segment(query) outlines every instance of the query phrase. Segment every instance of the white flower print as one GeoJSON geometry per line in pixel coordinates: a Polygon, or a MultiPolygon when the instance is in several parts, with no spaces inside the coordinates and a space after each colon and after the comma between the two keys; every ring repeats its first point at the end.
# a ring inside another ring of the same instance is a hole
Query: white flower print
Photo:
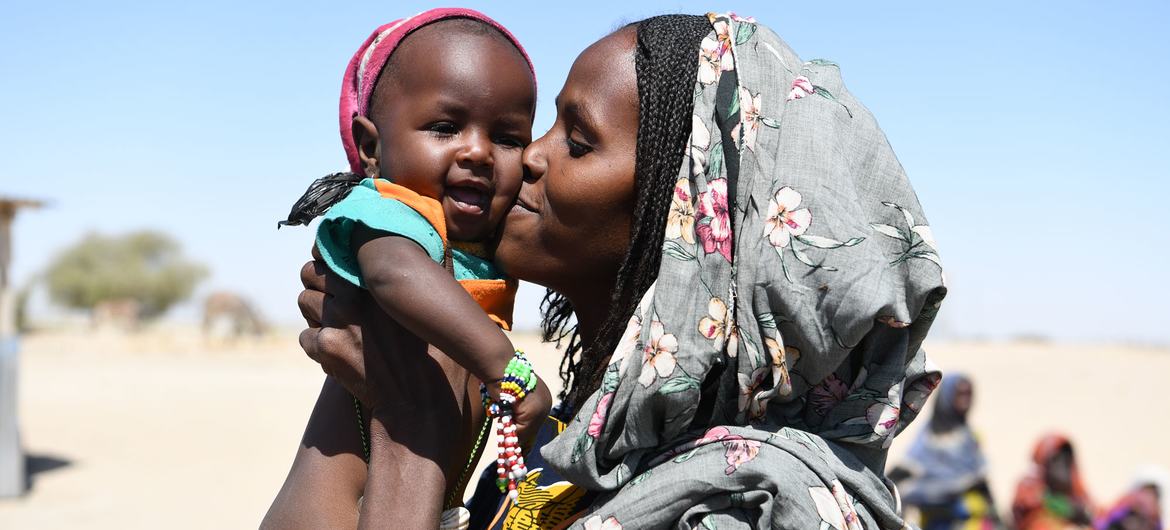
{"type": "Polygon", "coordinates": [[[812,213],[806,208],[797,209],[801,202],[802,198],[800,193],[790,187],[785,186],[776,192],[775,196],[769,201],[764,227],[764,235],[768,238],[770,243],[779,250],[788,246],[792,237],[803,235],[808,228],[812,221],[812,213]]]}
{"type": "Polygon", "coordinates": [[[657,377],[668,377],[673,373],[676,365],[674,353],[678,351],[678,342],[675,335],[666,333],[662,323],[656,319],[651,322],[651,339],[644,349],[644,359],[641,373],[638,380],[645,387],[649,387],[657,377]]]}

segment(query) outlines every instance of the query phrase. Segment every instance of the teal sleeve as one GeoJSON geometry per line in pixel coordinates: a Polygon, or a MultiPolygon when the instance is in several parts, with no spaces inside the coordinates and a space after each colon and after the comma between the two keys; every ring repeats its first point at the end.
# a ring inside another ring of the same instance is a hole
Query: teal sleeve
{"type": "Polygon", "coordinates": [[[418,212],[398,200],[382,197],[376,190],[360,185],[354,188],[347,197],[330,208],[318,228],[317,245],[326,264],[337,275],[360,287],[365,286],[357,260],[356,249],[351,246],[351,238],[355,228],[359,223],[371,229],[407,238],[419,244],[435,262],[441,263],[443,258],[443,241],[435,228],[418,212]]]}

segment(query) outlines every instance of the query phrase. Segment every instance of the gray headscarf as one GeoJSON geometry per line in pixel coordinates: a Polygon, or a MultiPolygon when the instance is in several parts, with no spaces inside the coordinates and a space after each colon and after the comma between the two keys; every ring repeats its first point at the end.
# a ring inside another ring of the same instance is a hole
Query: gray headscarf
{"type": "Polygon", "coordinates": [[[690,145],[678,175],[658,279],[642,300],[606,371],[601,388],[585,402],[565,432],[542,450],[548,464],[578,486],[605,492],[574,528],[902,528],[896,496],[882,472],[889,443],[915,417],[940,378],[920,348],[946,290],[934,241],[912,187],[873,117],[844,87],[837,65],[821,59],[803,63],[775,33],[751,19],[710,13],[712,32],[702,43],[690,145]]]}

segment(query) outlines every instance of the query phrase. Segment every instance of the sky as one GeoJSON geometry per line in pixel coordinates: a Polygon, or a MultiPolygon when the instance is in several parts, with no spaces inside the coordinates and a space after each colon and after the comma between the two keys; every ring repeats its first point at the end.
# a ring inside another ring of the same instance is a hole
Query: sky
{"type": "MultiPolygon", "coordinates": [[[[536,66],[540,92],[533,137],[545,132],[554,119],[553,99],[578,52],[621,24],[656,14],[734,11],[773,27],[803,59],[828,58],[840,64],[848,87],[876,115],[918,192],[941,249],[951,291],[933,333],[945,338],[1003,339],[1024,336],[1062,340],[1170,344],[1169,222],[1165,219],[1170,191],[1170,104],[1170,2],[1146,2],[777,2],[765,2],[465,2],[502,22],[524,43],[536,66]]],[[[27,284],[64,248],[91,232],[114,234],[141,229],[163,230],[182,242],[187,254],[213,270],[197,293],[230,289],[245,294],[274,323],[296,324],[297,270],[308,257],[312,231],[274,228],[310,180],[347,167],[338,136],[337,100],[342,70],[358,44],[379,24],[438,5],[424,2],[327,2],[8,2],[0,6],[0,194],[49,200],[50,207],[21,214],[16,225],[14,279],[27,284]]],[[[542,288],[524,286],[518,302],[517,328],[535,327],[542,288]]]]}

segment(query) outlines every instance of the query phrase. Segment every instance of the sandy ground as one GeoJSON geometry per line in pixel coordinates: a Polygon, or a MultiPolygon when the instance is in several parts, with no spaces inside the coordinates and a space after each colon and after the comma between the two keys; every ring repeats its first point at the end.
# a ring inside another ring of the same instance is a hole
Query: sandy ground
{"type": "MultiPolygon", "coordinates": [[[[0,528],[235,528],[256,526],[282,481],[323,376],[316,366],[301,355],[291,332],[281,338],[211,348],[190,333],[169,331],[136,337],[67,335],[31,336],[24,341],[19,405],[24,443],[34,469],[31,491],[21,498],[0,500],[0,528]]],[[[978,382],[973,421],[983,436],[992,465],[994,490],[1003,500],[1027,465],[1032,441],[1047,429],[1062,429],[1074,438],[1091,491],[1102,500],[1116,496],[1138,465],[1152,463],[1170,468],[1165,439],[1170,433],[1170,396],[1161,385],[1170,368],[1170,352],[1119,347],[1030,344],[933,344],[929,351],[945,369],[966,371],[978,382]]],[[[555,374],[555,353],[529,335],[518,335],[513,339],[543,364],[543,373],[555,374]]],[[[914,432],[895,444],[893,461],[914,432]]]]}

